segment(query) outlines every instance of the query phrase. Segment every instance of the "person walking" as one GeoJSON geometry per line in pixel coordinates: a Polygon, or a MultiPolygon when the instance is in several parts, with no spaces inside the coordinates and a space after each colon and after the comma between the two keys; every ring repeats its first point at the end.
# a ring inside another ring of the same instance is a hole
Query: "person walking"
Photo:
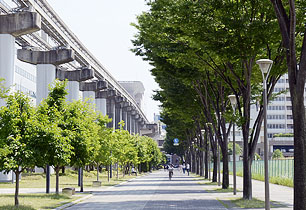
{"type": "Polygon", "coordinates": [[[186,165],[186,169],[189,177],[190,167],[190,166],[188,162],[186,165]]]}
{"type": "Polygon", "coordinates": [[[174,168],[172,164],[170,164],[168,168],[169,174],[169,180],[171,180],[173,176],[173,174],[174,168]]]}
{"type": "Polygon", "coordinates": [[[185,174],[186,168],[186,166],[184,162],[182,166],[183,174],[185,174]]]}
{"type": "Polygon", "coordinates": [[[132,168],[132,174],[135,174],[137,177],[137,172],[134,166],[132,168]]]}

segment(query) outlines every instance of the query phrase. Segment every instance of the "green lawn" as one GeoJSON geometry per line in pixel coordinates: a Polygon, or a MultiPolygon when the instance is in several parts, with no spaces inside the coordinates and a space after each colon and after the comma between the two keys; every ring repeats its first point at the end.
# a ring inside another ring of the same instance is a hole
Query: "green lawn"
{"type": "MultiPolygon", "coordinates": [[[[19,197],[20,207],[15,209],[14,204],[14,194],[0,194],[0,210],[20,209],[22,210],[45,209],[52,209],[80,198],[80,196],[84,196],[88,194],[78,194],[71,197],[65,195],[45,194],[38,193],[36,194],[21,194],[19,197]]],[[[23,173],[22,178],[20,182],[20,188],[45,188],[45,174],[39,173],[23,173]]],[[[60,189],[67,187],[74,187],[79,190],[78,183],[78,176],[77,171],[66,170],[65,174],[60,174],[60,189]]],[[[135,177],[127,175],[124,178],[120,172],[119,179],[116,178],[116,173],[114,170],[113,174],[113,178],[108,182],[106,172],[100,173],[99,179],[102,183],[102,187],[112,186],[135,177]]],[[[84,171],[84,191],[86,191],[86,188],[92,187],[92,181],[95,181],[97,177],[95,171],[88,172],[84,171]]],[[[0,183],[0,188],[15,188],[15,184],[9,183],[0,183]]],[[[51,188],[55,188],[55,176],[54,173],[51,177],[51,188]]]]}
{"type": "MultiPolygon", "coordinates": [[[[0,199],[1,201],[0,206],[0,210],[20,209],[23,210],[45,209],[52,209],[60,206],[77,199],[81,198],[80,195],[70,197],[68,196],[63,195],[47,194],[21,194],[19,197],[20,208],[15,208],[13,204],[14,204],[14,195],[12,194],[7,194],[5,195],[0,195],[0,199]]],[[[85,194],[81,195],[84,196],[85,194]]]]}
{"type": "MultiPolygon", "coordinates": [[[[46,185],[45,174],[41,173],[23,173],[22,178],[20,182],[20,188],[45,188],[46,185]]],[[[77,171],[66,170],[65,174],[61,174],[60,177],[60,188],[71,187],[79,188],[78,187],[78,176],[77,171]]],[[[107,179],[107,174],[106,172],[100,173],[99,178],[100,181],[102,181],[102,186],[110,186],[115,185],[123,181],[125,181],[134,177],[126,175],[125,177],[122,177],[121,172],[118,181],[116,178],[116,173],[114,170],[113,174],[113,178],[108,183],[107,179]]],[[[88,172],[84,171],[84,190],[86,190],[86,187],[91,187],[92,185],[92,181],[95,181],[97,177],[96,176],[96,172],[94,171],[88,172]]],[[[15,184],[9,183],[0,183],[0,188],[15,188],[15,184]]],[[[51,188],[55,188],[55,174],[51,174],[51,188]]]]}

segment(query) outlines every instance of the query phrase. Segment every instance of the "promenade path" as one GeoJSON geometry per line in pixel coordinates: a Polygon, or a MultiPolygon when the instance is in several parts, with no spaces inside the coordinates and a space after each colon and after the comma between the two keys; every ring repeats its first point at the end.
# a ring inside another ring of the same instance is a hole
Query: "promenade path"
{"type": "Polygon", "coordinates": [[[128,182],[108,189],[104,191],[94,192],[92,197],[80,203],[65,209],[66,210],[84,210],[82,209],[91,210],[103,209],[120,210],[140,210],[144,209],[146,210],[165,209],[194,210],[192,209],[222,210],[227,209],[216,199],[216,195],[212,193],[209,193],[203,189],[203,185],[198,184],[199,182],[199,178],[185,175],[175,170],[173,179],[170,181],[168,177],[168,173],[163,171],[158,171],[145,176],[139,177],[128,182]]]}
{"type": "MultiPolygon", "coordinates": [[[[272,209],[283,210],[292,210],[293,208],[293,194],[294,196],[293,188],[274,184],[270,184],[270,199],[271,201],[275,201],[288,207],[284,208],[274,208],[272,209]]],[[[264,182],[255,180],[253,178],[252,183],[253,193],[253,197],[264,201],[265,197],[265,189],[264,182]]],[[[237,176],[237,189],[241,191],[236,194],[241,197],[242,197],[243,185],[243,178],[237,176]]],[[[233,178],[234,177],[230,176],[230,184],[232,184],[233,178]]]]}
{"type": "MultiPolygon", "coordinates": [[[[237,186],[238,192],[235,197],[231,192],[223,192],[216,190],[221,188],[216,185],[212,185],[209,181],[199,177],[188,176],[175,170],[173,179],[169,181],[168,176],[168,172],[158,171],[144,176],[140,176],[125,183],[111,187],[103,188],[85,188],[85,192],[91,192],[93,196],[77,204],[65,209],[73,210],[114,209],[126,210],[159,209],[176,209],[180,210],[185,209],[196,209],[221,210],[225,209],[236,210],[241,209],[233,207],[229,203],[228,199],[237,199],[242,197],[242,186],[243,181],[242,177],[237,177],[237,186]],[[224,202],[228,208],[225,208],[218,200],[224,202]]],[[[289,210],[293,209],[293,188],[270,184],[270,194],[271,200],[284,205],[277,208],[270,208],[278,210],[289,210]]],[[[252,180],[253,186],[253,197],[264,201],[264,182],[252,180]]],[[[45,188],[22,188],[19,193],[45,193],[45,188]]],[[[7,189],[0,188],[0,194],[14,193],[14,188],[7,189]]],[[[230,176],[230,183],[232,188],[232,176],[230,176]]],[[[255,210],[264,210],[264,208],[258,208],[255,210]]],[[[51,192],[55,191],[53,188],[51,192]]]]}

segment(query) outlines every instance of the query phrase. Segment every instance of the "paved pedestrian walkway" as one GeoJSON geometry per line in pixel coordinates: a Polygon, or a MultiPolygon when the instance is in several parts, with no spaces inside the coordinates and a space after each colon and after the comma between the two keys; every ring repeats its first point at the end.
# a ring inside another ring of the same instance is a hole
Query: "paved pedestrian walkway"
{"type": "MultiPolygon", "coordinates": [[[[88,199],[66,209],[74,210],[89,209],[118,209],[122,210],[163,209],[197,209],[220,210],[227,209],[219,201],[228,204],[230,199],[237,199],[242,197],[243,181],[242,177],[237,177],[237,186],[238,192],[235,197],[231,192],[224,192],[216,190],[221,188],[200,177],[188,176],[176,170],[173,179],[169,181],[167,171],[159,171],[143,176],[138,176],[137,178],[113,187],[93,188],[85,188],[85,192],[90,192],[94,195],[88,199]]],[[[284,205],[283,206],[270,209],[283,210],[289,210],[293,209],[293,188],[270,184],[270,196],[271,200],[284,205]]],[[[252,180],[253,186],[253,197],[264,201],[264,182],[252,180]]],[[[21,188],[19,193],[45,193],[45,188],[21,188]]],[[[14,193],[15,188],[7,188],[9,189],[0,188],[0,194],[14,193]]],[[[228,205],[228,209],[232,210],[236,210],[241,208],[235,208],[228,205]]],[[[232,176],[230,176],[230,187],[232,187],[232,176]]],[[[52,193],[56,189],[51,189],[52,193]]]]}
{"type": "Polygon", "coordinates": [[[94,210],[99,209],[126,210],[173,209],[184,210],[182,209],[195,210],[203,209],[212,210],[222,210],[227,209],[216,199],[216,195],[208,192],[203,189],[203,185],[198,184],[198,179],[191,176],[185,175],[177,171],[174,172],[174,176],[170,182],[168,176],[168,172],[160,171],[142,177],[140,177],[124,184],[113,187],[105,191],[98,192],[94,192],[92,197],[67,209],[68,210],[94,210]]]}
{"type": "MultiPolygon", "coordinates": [[[[275,201],[289,207],[285,208],[276,208],[279,210],[288,210],[293,209],[293,197],[294,193],[293,192],[293,188],[274,184],[270,184],[270,199],[271,201],[275,201]]],[[[264,201],[265,197],[265,189],[264,182],[255,180],[252,180],[253,193],[253,197],[264,201]]],[[[243,178],[237,176],[237,187],[241,192],[242,193],[238,193],[238,196],[242,197],[243,183],[243,178]]],[[[232,184],[232,180],[233,180],[232,176],[230,176],[230,184],[232,184]]]]}

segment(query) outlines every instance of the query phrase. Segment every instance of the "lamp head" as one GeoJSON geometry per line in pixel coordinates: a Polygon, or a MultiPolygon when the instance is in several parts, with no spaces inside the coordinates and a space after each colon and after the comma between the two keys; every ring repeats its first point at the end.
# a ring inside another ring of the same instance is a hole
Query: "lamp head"
{"type": "Polygon", "coordinates": [[[267,74],[269,71],[273,63],[273,61],[269,59],[259,59],[261,60],[257,60],[256,63],[257,64],[258,64],[263,74],[267,74]]]}
{"type": "Polygon", "coordinates": [[[235,106],[236,108],[237,100],[235,95],[229,95],[228,97],[230,100],[231,104],[234,110],[235,106]]]}

